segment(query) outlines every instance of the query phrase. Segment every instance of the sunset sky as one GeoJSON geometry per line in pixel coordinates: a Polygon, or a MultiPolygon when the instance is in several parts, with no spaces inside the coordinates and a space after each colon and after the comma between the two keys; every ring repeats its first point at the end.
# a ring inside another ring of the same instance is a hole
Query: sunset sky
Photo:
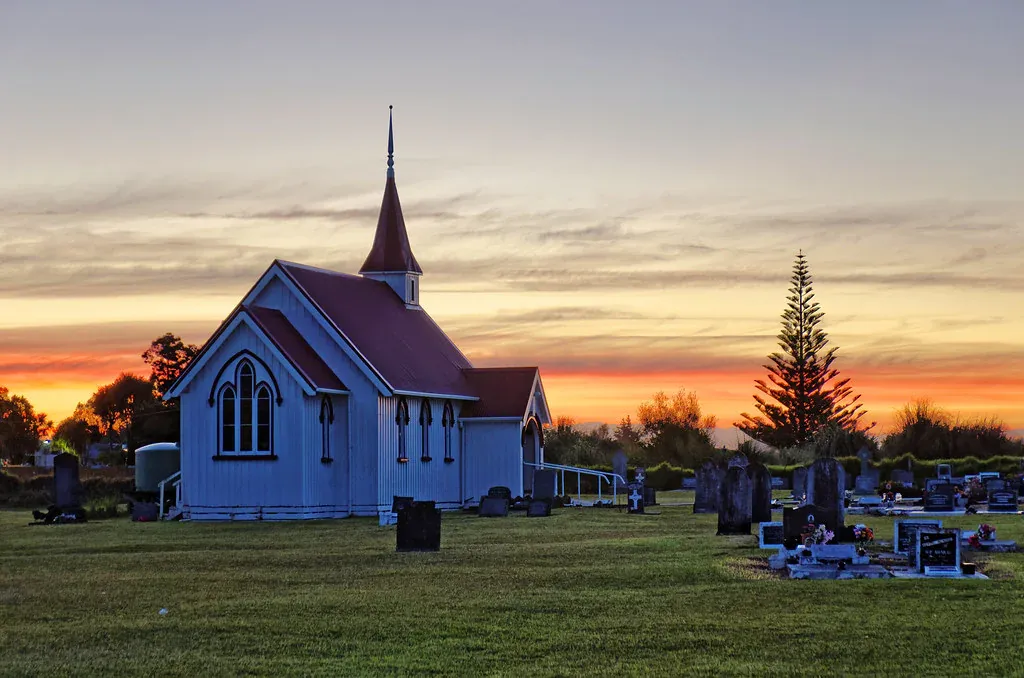
{"type": "Polygon", "coordinates": [[[414,252],[424,270],[422,303],[476,365],[539,364],[554,414],[614,423],[657,390],[693,389],[722,426],[721,441],[735,443],[729,425],[752,406],[752,385],[775,341],[795,253],[806,253],[838,361],[883,433],[896,407],[921,396],[963,416],[996,415],[1018,432],[1024,427],[1024,7],[1020,2],[609,2],[14,2],[0,6],[0,382],[58,420],[124,369],[144,373],[140,355],[152,339],[169,330],[196,344],[204,341],[275,257],[355,273],[370,247],[384,183],[388,104],[395,105],[396,176],[414,252]]]}

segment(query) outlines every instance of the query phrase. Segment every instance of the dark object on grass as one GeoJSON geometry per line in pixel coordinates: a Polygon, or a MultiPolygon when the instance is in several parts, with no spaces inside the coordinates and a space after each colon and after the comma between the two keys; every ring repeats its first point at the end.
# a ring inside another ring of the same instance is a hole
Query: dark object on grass
{"type": "Polygon", "coordinates": [[[481,497],[478,513],[479,517],[507,517],[509,510],[509,499],[504,497],[492,496],[481,497]]]}
{"type": "Polygon", "coordinates": [[[157,503],[149,502],[137,502],[132,506],[131,515],[132,521],[141,522],[153,522],[159,520],[159,508],[157,503]]]}
{"type": "Polygon", "coordinates": [[[657,505],[656,496],[656,489],[652,487],[644,486],[643,495],[644,493],[644,502],[645,506],[653,506],[657,505]]]}
{"type": "Polygon", "coordinates": [[[750,480],[751,492],[751,521],[755,523],[771,522],[772,518],[772,479],[767,467],[758,462],[753,462],[747,466],[747,474],[750,480]]]}
{"type": "Polygon", "coordinates": [[[547,517],[551,516],[551,502],[543,499],[534,499],[529,502],[527,513],[527,517],[547,517]]]}
{"type": "Polygon", "coordinates": [[[972,562],[963,562],[961,570],[963,575],[972,575],[976,574],[976,564],[972,562]]]}
{"type": "Polygon", "coordinates": [[[736,465],[729,467],[723,478],[720,489],[718,508],[718,535],[749,535],[751,523],[751,496],[750,481],[745,467],[736,465]]]}
{"type": "Polygon", "coordinates": [[[539,469],[534,472],[532,498],[542,500],[551,500],[555,495],[556,476],[554,470],[548,469],[539,469]]]}
{"type": "Polygon", "coordinates": [[[71,511],[81,508],[82,498],[83,493],[79,477],[80,462],[77,456],[65,453],[60,453],[53,458],[54,505],[57,509],[71,511]]]}
{"type": "Polygon", "coordinates": [[[644,498],[644,486],[640,483],[636,482],[629,484],[629,493],[627,496],[628,513],[633,514],[643,514],[645,505],[644,498]]]}
{"type": "Polygon", "coordinates": [[[414,502],[398,511],[398,516],[396,536],[396,551],[401,552],[432,551],[439,551],[441,534],[441,513],[432,501],[414,502]]]}

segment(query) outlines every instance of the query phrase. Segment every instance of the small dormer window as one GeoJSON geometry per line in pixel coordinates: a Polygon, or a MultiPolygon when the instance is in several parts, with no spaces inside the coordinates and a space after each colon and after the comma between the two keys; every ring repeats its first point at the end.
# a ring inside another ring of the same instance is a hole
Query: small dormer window
{"type": "Polygon", "coordinates": [[[416,292],[416,278],[409,278],[409,303],[413,304],[417,303],[416,292]]]}

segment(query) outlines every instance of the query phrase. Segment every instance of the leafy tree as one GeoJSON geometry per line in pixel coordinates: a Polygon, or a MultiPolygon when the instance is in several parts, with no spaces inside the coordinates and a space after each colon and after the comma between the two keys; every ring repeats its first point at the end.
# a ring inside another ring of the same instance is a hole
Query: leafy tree
{"type": "Polygon", "coordinates": [[[159,397],[162,398],[167,389],[172,385],[199,351],[199,346],[185,343],[177,336],[171,333],[167,333],[153,340],[150,346],[141,356],[145,362],[151,369],[150,380],[159,397]]]}
{"type": "Polygon", "coordinates": [[[110,440],[128,444],[131,448],[131,431],[133,422],[136,416],[145,410],[154,408],[158,405],[152,384],[147,380],[129,373],[121,373],[114,382],[100,387],[88,401],[87,405],[99,419],[99,432],[110,440]]]}
{"type": "Polygon", "coordinates": [[[545,461],[578,466],[587,466],[606,465],[610,463],[612,455],[618,447],[616,441],[612,438],[608,425],[602,425],[589,432],[581,431],[575,421],[568,417],[558,417],[552,425],[546,427],[544,435],[544,451],[545,461]]]}
{"type": "Polygon", "coordinates": [[[637,411],[640,439],[645,451],[646,463],[653,464],[665,461],[684,467],[694,468],[713,456],[716,451],[711,437],[717,421],[713,415],[703,415],[696,393],[681,389],[670,399],[663,391],[655,394],[650,401],[642,402],[637,411]]]}
{"type": "Polygon", "coordinates": [[[86,404],[78,403],[74,412],[57,424],[54,434],[54,438],[63,440],[70,446],[81,459],[85,459],[88,446],[92,443],[98,441],[101,436],[100,431],[100,419],[86,404]]]}
{"type": "Polygon", "coordinates": [[[626,415],[620,421],[613,434],[614,439],[626,454],[628,459],[636,463],[645,462],[643,454],[644,452],[641,440],[641,434],[638,428],[633,424],[630,416],[626,415]]]}
{"type": "Polygon", "coordinates": [[[920,399],[906,405],[896,412],[894,430],[883,440],[882,455],[886,457],[894,457],[909,453],[920,459],[961,458],[971,456],[981,459],[1002,455],[1024,456],[1024,443],[1009,438],[1004,424],[995,418],[960,419],[943,410],[927,399],[920,399]]]}
{"type": "Polygon", "coordinates": [[[16,464],[21,464],[39,448],[40,442],[52,428],[52,422],[42,413],[36,413],[32,405],[24,396],[10,394],[8,387],[0,386],[0,457],[16,464]]]}
{"type": "Polygon", "coordinates": [[[741,413],[742,420],[735,425],[753,439],[780,449],[801,446],[811,441],[822,427],[832,424],[849,431],[861,430],[859,422],[864,414],[859,395],[854,395],[848,378],[839,378],[839,370],[833,367],[838,347],[828,348],[828,336],[819,326],[824,315],[814,297],[811,277],[804,255],[800,251],[794,265],[787,307],[782,316],[782,329],[778,337],[781,350],[768,356],[770,364],[764,365],[769,378],[755,380],[755,388],[766,396],[754,395],[755,405],[762,416],[741,413]]]}

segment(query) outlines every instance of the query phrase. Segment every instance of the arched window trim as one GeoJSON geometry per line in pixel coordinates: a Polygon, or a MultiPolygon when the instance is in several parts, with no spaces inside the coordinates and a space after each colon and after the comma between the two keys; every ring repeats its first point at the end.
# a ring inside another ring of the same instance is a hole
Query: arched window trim
{"type": "Polygon", "coordinates": [[[442,426],[444,433],[444,462],[449,463],[454,462],[452,450],[452,429],[455,424],[454,413],[451,401],[446,401],[444,405],[442,417],[442,426]]]}
{"type": "Polygon", "coordinates": [[[432,412],[429,399],[424,397],[421,402],[419,419],[419,423],[421,428],[421,462],[428,462],[432,460],[429,447],[430,429],[432,422],[432,412]]]}
{"type": "Polygon", "coordinates": [[[248,350],[244,349],[229,357],[218,371],[213,381],[209,395],[208,401],[208,405],[212,407],[217,403],[215,395],[222,382],[222,378],[225,372],[233,365],[237,367],[239,358],[253,362],[261,367],[269,377],[272,383],[272,394],[276,394],[276,402],[279,407],[283,404],[283,400],[280,389],[275,376],[266,363],[258,356],[248,350]]]}
{"type": "Polygon", "coordinates": [[[262,375],[247,355],[238,359],[241,354],[237,354],[222,367],[219,374],[223,374],[234,361],[234,369],[229,373],[233,377],[219,384],[214,384],[216,395],[214,402],[217,407],[217,453],[213,459],[233,458],[246,459],[276,459],[274,448],[275,417],[273,403],[280,402],[271,373],[267,372],[268,379],[260,379],[262,375]],[[245,399],[242,395],[242,375],[252,379],[251,395],[245,399]],[[227,398],[232,400],[231,423],[225,421],[225,407],[227,398]],[[243,421],[243,404],[247,400],[248,421],[243,421]],[[261,397],[264,393],[265,409],[261,412],[261,397]],[[228,444],[229,435],[232,443],[228,444]],[[261,432],[264,438],[261,442],[261,432]]]}
{"type": "Polygon", "coordinates": [[[395,421],[398,431],[398,456],[397,461],[401,463],[408,463],[407,449],[406,430],[410,420],[409,418],[408,407],[405,397],[400,397],[397,404],[395,421]]]}
{"type": "Polygon", "coordinates": [[[331,430],[334,420],[334,412],[333,403],[330,397],[326,395],[321,398],[321,405],[319,419],[321,426],[322,445],[321,450],[322,454],[321,459],[321,463],[331,463],[333,460],[330,445],[331,430]]]}

